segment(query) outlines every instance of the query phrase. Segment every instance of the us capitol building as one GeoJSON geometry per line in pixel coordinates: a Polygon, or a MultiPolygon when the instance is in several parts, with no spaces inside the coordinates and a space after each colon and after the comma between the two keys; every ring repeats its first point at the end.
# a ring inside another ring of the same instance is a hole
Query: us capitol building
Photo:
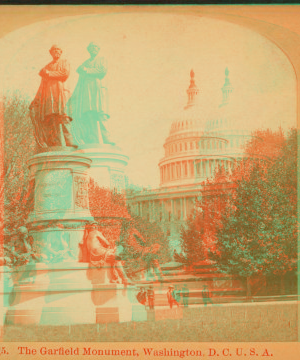
{"type": "Polygon", "coordinates": [[[203,182],[213,176],[217,168],[223,166],[228,173],[232,170],[235,163],[244,157],[243,146],[250,138],[250,133],[241,127],[241,119],[231,99],[233,88],[229,79],[229,72],[226,67],[225,74],[225,82],[222,88],[223,100],[220,106],[211,112],[204,108],[199,106],[198,97],[201,96],[196,84],[193,69],[190,73],[190,84],[187,90],[187,104],[177,118],[172,123],[169,134],[164,143],[164,157],[159,161],[160,181],[159,188],[154,190],[145,190],[137,192],[132,192],[127,195],[127,203],[131,212],[147,219],[151,222],[157,222],[169,238],[171,247],[177,245],[181,226],[191,213],[194,207],[195,199],[201,196],[200,192],[203,187],[203,182]]]}

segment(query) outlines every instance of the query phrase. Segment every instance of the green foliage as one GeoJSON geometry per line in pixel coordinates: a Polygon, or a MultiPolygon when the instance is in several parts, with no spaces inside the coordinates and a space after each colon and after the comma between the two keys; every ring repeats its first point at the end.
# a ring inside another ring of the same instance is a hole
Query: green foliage
{"type": "Polygon", "coordinates": [[[144,248],[148,248],[156,244],[161,245],[157,253],[146,253],[141,256],[141,253],[128,244],[122,244],[124,251],[121,257],[126,260],[125,267],[127,272],[132,274],[139,271],[143,269],[147,269],[151,264],[151,260],[156,259],[161,264],[165,263],[171,260],[170,251],[166,235],[164,233],[158,224],[154,222],[150,222],[143,218],[136,215],[130,214],[133,221],[133,227],[137,229],[144,238],[145,242],[137,240],[139,244],[144,248]]]}
{"type": "Polygon", "coordinates": [[[3,183],[4,189],[4,218],[5,232],[10,233],[16,228],[24,224],[33,204],[33,191],[32,193],[33,184],[29,184],[27,161],[30,156],[34,155],[36,148],[31,121],[29,115],[29,100],[25,96],[18,92],[5,95],[3,100],[4,110],[4,168],[3,175],[4,179],[3,183]]]}
{"type": "Polygon", "coordinates": [[[235,192],[230,195],[225,209],[222,214],[221,222],[216,228],[216,250],[210,257],[217,262],[219,269],[223,272],[249,277],[256,274],[267,275],[282,275],[296,268],[297,248],[297,157],[297,137],[296,130],[292,129],[287,138],[283,143],[277,157],[271,161],[265,161],[259,160],[251,162],[251,171],[237,180],[237,186],[235,192]]]}
{"type": "Polygon", "coordinates": [[[195,218],[191,217],[187,220],[185,225],[182,226],[180,234],[181,238],[181,245],[183,252],[182,254],[176,254],[176,260],[190,265],[198,262],[205,259],[204,247],[203,243],[205,230],[203,218],[203,214],[198,214],[195,218]]]}

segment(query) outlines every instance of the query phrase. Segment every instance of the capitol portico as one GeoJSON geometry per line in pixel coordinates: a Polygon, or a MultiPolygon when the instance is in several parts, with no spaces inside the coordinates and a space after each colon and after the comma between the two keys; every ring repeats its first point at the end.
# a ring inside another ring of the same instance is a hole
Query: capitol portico
{"type": "Polygon", "coordinates": [[[149,220],[158,222],[173,242],[178,240],[180,228],[182,224],[193,211],[195,198],[201,196],[202,182],[213,176],[218,167],[222,167],[230,173],[237,161],[241,160],[244,156],[243,146],[250,137],[249,132],[240,126],[241,122],[231,101],[233,88],[229,79],[229,72],[226,67],[225,74],[225,82],[222,88],[223,100],[217,109],[208,109],[198,101],[201,93],[196,84],[193,69],[190,73],[190,84],[187,90],[188,99],[186,105],[182,111],[172,123],[169,134],[164,145],[164,157],[159,161],[160,179],[160,185],[158,189],[130,193],[127,197],[127,202],[132,212],[149,220]]]}

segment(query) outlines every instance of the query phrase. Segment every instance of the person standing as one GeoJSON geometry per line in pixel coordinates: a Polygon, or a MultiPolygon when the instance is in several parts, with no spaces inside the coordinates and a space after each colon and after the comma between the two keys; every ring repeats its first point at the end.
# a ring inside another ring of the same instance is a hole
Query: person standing
{"type": "Polygon", "coordinates": [[[178,304],[179,307],[181,295],[181,292],[178,286],[176,285],[175,284],[175,288],[173,292],[173,297],[176,301],[178,304]]]}
{"type": "Polygon", "coordinates": [[[188,307],[189,291],[189,290],[186,284],[184,284],[184,285],[181,292],[182,293],[183,303],[184,307],[188,307]]]}
{"type": "Polygon", "coordinates": [[[179,307],[179,303],[176,300],[174,296],[175,295],[174,291],[174,287],[173,286],[169,286],[168,292],[167,293],[167,297],[170,308],[171,310],[174,304],[178,306],[176,307],[179,307]]]}
{"type": "Polygon", "coordinates": [[[154,305],[155,295],[154,290],[152,285],[148,288],[147,293],[147,295],[149,307],[150,310],[154,310],[154,305]]]}
{"type": "Polygon", "coordinates": [[[41,77],[41,83],[37,93],[29,108],[32,122],[34,126],[36,143],[42,148],[57,146],[65,146],[76,147],[71,131],[71,123],[72,119],[67,113],[67,102],[69,98],[69,91],[65,89],[64,84],[69,76],[70,70],[70,66],[67,60],[61,59],[62,49],[54,44],[49,51],[53,60],[42,69],[39,74],[41,77]]]}
{"type": "Polygon", "coordinates": [[[141,287],[140,290],[136,296],[139,303],[145,306],[145,310],[146,309],[147,301],[147,294],[144,287],[141,287]]]}
{"type": "Polygon", "coordinates": [[[205,306],[209,303],[213,304],[213,301],[212,301],[210,292],[207,285],[204,285],[203,288],[202,293],[203,301],[205,306]]]}

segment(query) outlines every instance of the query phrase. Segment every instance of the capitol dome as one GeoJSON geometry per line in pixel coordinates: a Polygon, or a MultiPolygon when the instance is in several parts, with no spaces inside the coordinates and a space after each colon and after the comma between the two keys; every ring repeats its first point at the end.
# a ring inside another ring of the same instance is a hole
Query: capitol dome
{"type": "Polygon", "coordinates": [[[200,183],[206,179],[213,176],[218,167],[222,167],[230,171],[236,160],[241,160],[244,156],[244,148],[245,144],[251,137],[248,129],[250,120],[245,115],[241,106],[237,103],[237,99],[232,96],[233,88],[229,78],[229,72],[226,67],[225,74],[225,81],[222,89],[223,97],[223,101],[217,109],[213,110],[206,106],[201,106],[198,98],[200,92],[195,83],[195,75],[192,69],[190,73],[190,84],[187,90],[188,99],[187,104],[172,123],[169,134],[164,145],[165,155],[159,163],[160,171],[161,187],[178,186],[184,186],[190,184],[200,183]]]}
{"type": "Polygon", "coordinates": [[[197,133],[198,135],[203,133],[204,126],[207,121],[211,116],[209,108],[200,102],[199,96],[200,92],[195,83],[195,75],[193,70],[191,70],[190,75],[190,84],[187,90],[188,99],[187,104],[183,109],[176,114],[176,119],[172,122],[170,130],[169,136],[184,134],[191,132],[197,133]]]}
{"type": "Polygon", "coordinates": [[[193,160],[199,151],[199,140],[203,134],[204,125],[208,118],[207,107],[203,106],[200,106],[198,99],[200,91],[195,82],[195,75],[193,70],[190,71],[190,84],[187,90],[188,99],[187,104],[182,111],[177,114],[177,118],[172,122],[169,134],[164,144],[165,154],[164,158],[160,161],[159,165],[161,173],[161,186],[180,185],[194,182],[194,169],[193,160]]]}
{"type": "MultiPolygon", "coordinates": [[[[159,161],[160,179],[160,189],[151,190],[134,196],[131,201],[131,205],[137,215],[147,218],[151,221],[158,219],[168,237],[179,239],[180,227],[189,216],[193,213],[195,205],[195,198],[202,196],[215,196],[207,180],[212,179],[221,167],[228,175],[247,155],[244,150],[244,144],[251,137],[243,125],[248,127],[251,122],[251,113],[244,114],[242,108],[245,104],[239,106],[233,96],[233,88],[229,79],[229,70],[225,69],[225,82],[222,88],[223,98],[222,103],[215,109],[205,104],[201,104],[201,94],[195,83],[195,75],[192,69],[190,76],[190,84],[187,90],[188,100],[186,105],[181,112],[177,112],[171,126],[169,134],[164,143],[164,157],[159,161]]],[[[221,193],[224,189],[220,187],[221,193]]]]}

